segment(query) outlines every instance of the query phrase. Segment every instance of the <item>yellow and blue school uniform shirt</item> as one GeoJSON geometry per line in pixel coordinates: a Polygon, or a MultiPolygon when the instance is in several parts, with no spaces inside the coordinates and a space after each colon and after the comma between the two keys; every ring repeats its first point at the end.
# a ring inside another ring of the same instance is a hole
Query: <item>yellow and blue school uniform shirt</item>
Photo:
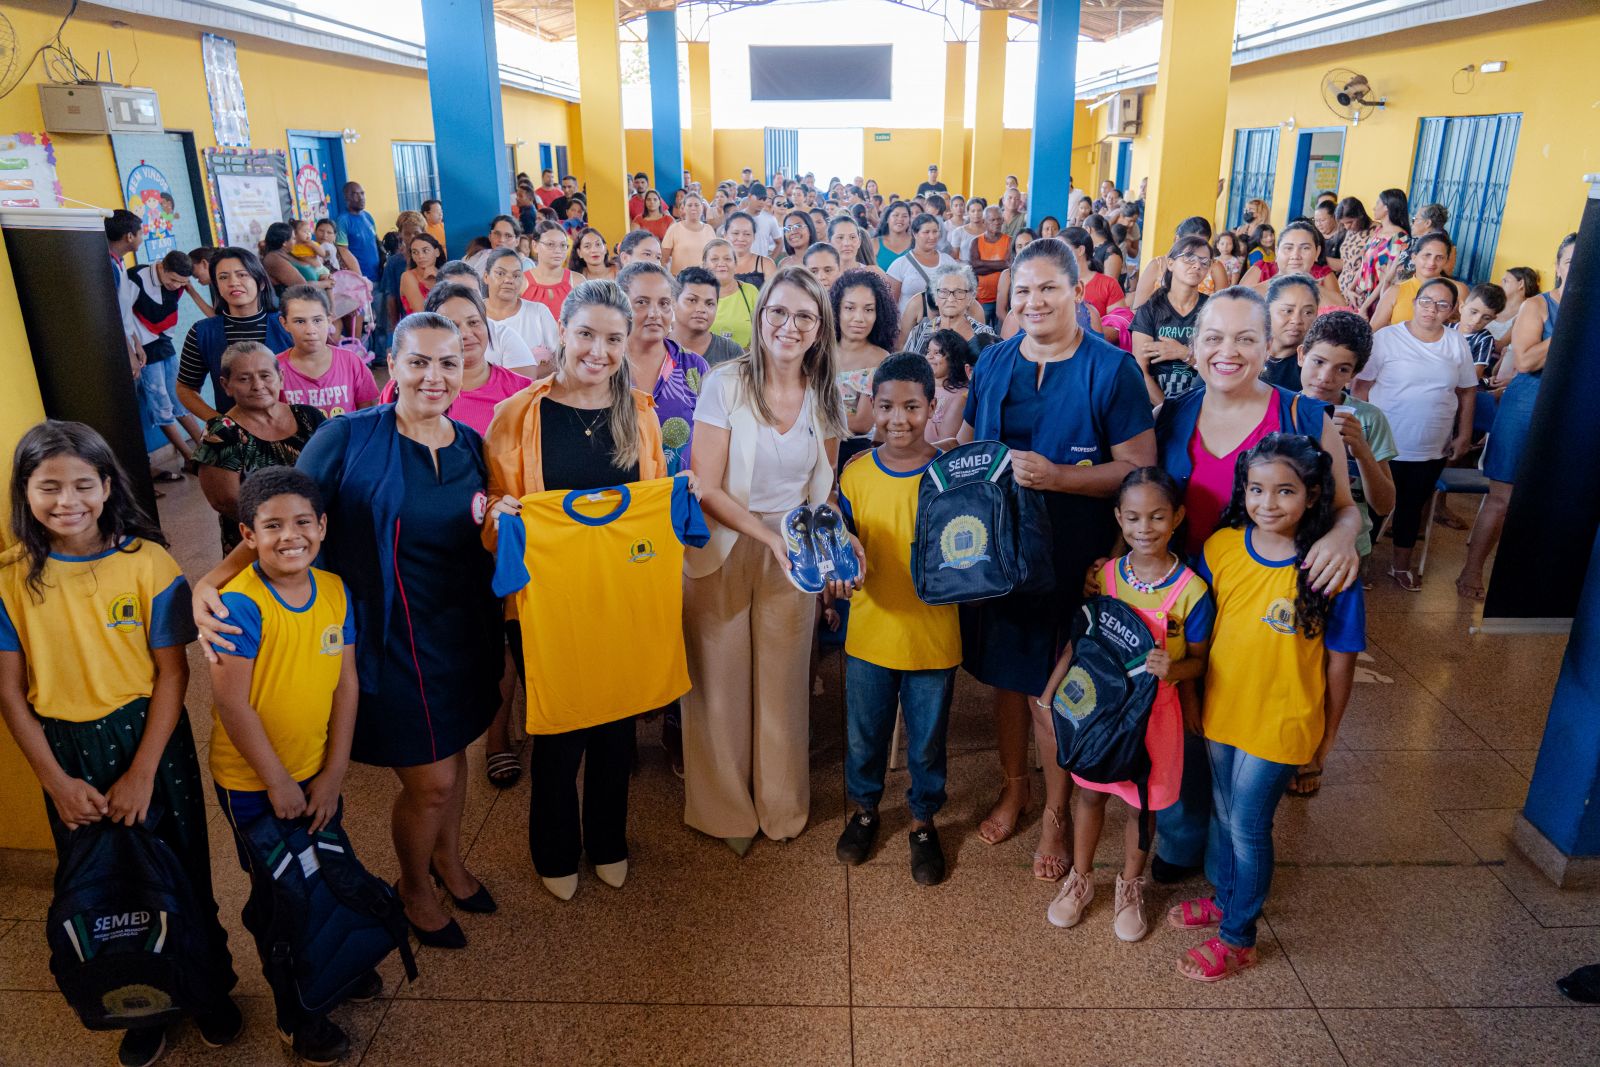
{"type": "Polygon", "coordinates": [[[176,562],[163,547],[138,539],[126,539],[120,547],[89,556],[50,555],[44,567],[42,600],[27,585],[28,558],[19,546],[0,556],[0,650],[25,654],[29,702],[38,716],[73,722],[93,722],[133,701],[152,695],[156,673],[150,650],[185,645],[197,637],[190,604],[190,588],[176,562]]]}
{"type": "Polygon", "coordinates": [[[840,477],[840,509],[862,543],[866,558],[866,580],[852,598],[845,648],[848,655],[890,670],[930,670],[952,668],[962,661],[958,608],[954,605],[929,605],[917,598],[911,574],[920,481],[926,465],[905,473],[887,469],[874,448],[869,455],[850,463],[840,477]]]}
{"type": "MultiPolygon", "coordinates": [[[[1183,589],[1165,619],[1165,648],[1174,662],[1189,656],[1191,646],[1198,648],[1210,640],[1215,625],[1216,604],[1206,581],[1197,573],[1183,589]]],[[[1180,566],[1150,592],[1139,591],[1130,584],[1124,556],[1114,562],[1117,580],[1115,598],[1146,615],[1159,612],[1173,584],[1179,580],[1185,570],[1180,566]]],[[[1093,572],[1093,585],[1097,595],[1106,595],[1104,568],[1096,568],[1093,572]]]]}
{"type": "Polygon", "coordinates": [[[514,596],[523,639],[527,703],[527,730],[531,735],[564,733],[610,722],[664,706],[689,690],[682,617],[684,545],[704,546],[710,533],[685,477],[678,476],[594,490],[548,491],[523,497],[520,516],[498,516],[498,540],[493,589],[496,596],[514,596]]]}
{"type": "MultiPolygon", "coordinates": [[[[323,767],[333,700],[345,651],[356,641],[353,608],[342,580],[331,572],[311,569],[312,592],[304,605],[295,608],[286,603],[256,563],[226,584],[220,594],[230,622],[244,631],[230,639],[236,648],[231,652],[217,645],[217,653],[255,660],[248,697],[275,752],[289,775],[299,782],[315,775],[323,767]]],[[[260,791],[268,788],[232,742],[213,707],[214,724],[210,752],[210,765],[216,785],[231,791],[260,791]]]]}
{"type": "Polygon", "coordinates": [[[1311,759],[1323,736],[1326,686],[1325,652],[1352,653],[1365,649],[1365,609],[1360,582],[1334,597],[1321,635],[1308,639],[1299,628],[1295,608],[1299,567],[1297,558],[1275,561],[1260,558],[1252,544],[1253,527],[1220,529],[1205,542],[1197,570],[1211,587],[1218,608],[1208,663],[1204,697],[1204,736],[1271,762],[1300,765],[1311,759]]]}

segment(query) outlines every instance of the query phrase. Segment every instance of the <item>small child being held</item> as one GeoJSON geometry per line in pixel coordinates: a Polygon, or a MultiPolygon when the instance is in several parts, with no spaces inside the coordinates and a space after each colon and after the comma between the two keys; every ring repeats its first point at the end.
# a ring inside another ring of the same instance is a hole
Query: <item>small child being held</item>
{"type": "Polygon", "coordinates": [[[1314,589],[1303,559],[1309,548],[1332,528],[1334,507],[1333,459],[1310,437],[1274,432],[1239,458],[1232,497],[1219,529],[1205,542],[1198,569],[1211,586],[1218,608],[1204,691],[1203,728],[1213,779],[1216,875],[1214,897],[1186,901],[1168,911],[1168,924],[1184,930],[1221,924],[1217,935],[1179,960],[1178,973],[1193,980],[1213,983],[1257,964],[1256,927],[1273,879],[1273,812],[1292,779],[1308,784],[1319,778],[1351,694],[1357,655],[1365,646],[1364,599],[1359,583],[1331,597],[1314,589]]]}
{"type": "MultiPolygon", "coordinates": [[[[126,476],[104,438],[81,422],[45,421],[23,435],[14,455],[11,483],[13,548],[0,557],[0,714],[46,793],[46,814],[60,859],[75,829],[109,819],[129,827],[142,822],[177,854],[201,913],[188,918],[202,931],[207,957],[192,984],[209,994],[210,1003],[196,1008],[194,1017],[203,1040],[212,1048],[231,1043],[242,1030],[242,1016],[229,996],[236,979],[212,891],[207,819],[195,744],[183,703],[190,673],[184,647],[196,637],[188,586],[159,529],[134,499],[126,476]]],[[[118,1056],[125,1065],[154,1063],[166,1047],[165,1026],[127,1029],[118,1056]]]]}
{"type": "MultiPolygon", "coordinates": [[[[1151,761],[1147,795],[1150,812],[1167,808],[1177,801],[1182,777],[1184,726],[1177,684],[1200,676],[1216,610],[1206,585],[1168,545],[1183,519],[1182,492],[1173,477],[1155,466],[1128,473],[1117,493],[1115,515],[1129,553],[1106,563],[1094,576],[1095,594],[1113,597],[1131,606],[1150,628],[1158,646],[1145,659],[1145,670],[1160,681],[1146,730],[1145,744],[1151,761]]],[[[1135,782],[1095,783],[1073,775],[1073,865],[1046,916],[1053,925],[1065,928],[1076,925],[1095,894],[1091,874],[1109,797],[1118,796],[1131,810],[1124,827],[1124,862],[1115,882],[1113,932],[1122,941],[1139,942],[1148,932],[1143,896],[1148,849],[1140,849],[1140,794],[1135,782]]],[[[1055,694],[1074,659],[1070,645],[1061,657],[1044,693],[1055,694]]]]}
{"type": "Polygon", "coordinates": [[[839,505],[866,554],[865,580],[858,591],[830,581],[830,594],[852,599],[846,643],[847,749],[845,771],[847,797],[855,809],[838,841],[835,854],[842,863],[856,865],[868,859],[880,825],[878,812],[898,705],[905,724],[910,783],[907,796],[913,822],[910,837],[911,872],[916,883],[932,886],[945,878],[945,859],[933,819],[946,800],[946,736],[956,668],[962,659],[959,620],[955,605],[931,606],[918,599],[911,576],[911,553],[915,536],[920,474],[940,452],[924,435],[936,407],[934,374],[925,356],[904,351],[886,358],[873,374],[871,395],[878,447],[848,463],[840,477],[839,505]]]}
{"type": "MultiPolygon", "coordinates": [[[[256,471],[242,484],[238,504],[241,536],[258,558],[219,592],[230,622],[241,628],[230,651],[215,645],[219,661],[211,667],[216,724],[211,737],[210,766],[224,814],[236,832],[269,812],[282,820],[308,819],[310,831],[319,830],[337,815],[355,726],[358,686],[352,648],[355,639],[352,604],[340,577],[313,567],[327,530],[324,503],[314,479],[298,469],[279,466],[256,471]]],[[[344,1032],[324,1015],[310,1016],[275,989],[279,1037],[307,1062],[328,1063],[340,1058],[350,1046],[344,1032]]],[[[351,999],[372,999],[382,992],[382,981],[374,971],[351,999]]],[[[248,870],[248,850],[239,840],[240,864],[248,870]]],[[[244,913],[248,927],[256,910],[247,906],[244,913]]]]}

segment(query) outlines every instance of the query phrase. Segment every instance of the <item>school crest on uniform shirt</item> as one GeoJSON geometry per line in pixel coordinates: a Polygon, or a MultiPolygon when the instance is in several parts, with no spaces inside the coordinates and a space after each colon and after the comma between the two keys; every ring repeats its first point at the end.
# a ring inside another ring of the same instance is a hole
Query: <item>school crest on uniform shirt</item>
{"type": "Polygon", "coordinates": [[[107,610],[107,628],[122,631],[131,631],[139,629],[143,626],[138,598],[134,593],[124,593],[113,598],[107,610]]]}
{"type": "Polygon", "coordinates": [[[323,655],[332,656],[340,655],[344,648],[344,639],[341,627],[336,624],[330,624],[323,631],[320,637],[320,650],[323,655]]]}
{"type": "Polygon", "coordinates": [[[642,563],[654,558],[655,554],[653,543],[649,538],[639,538],[631,543],[629,550],[629,561],[635,563],[642,563]]]}
{"type": "Polygon", "coordinates": [[[1296,613],[1293,601],[1287,598],[1280,597],[1273,600],[1261,620],[1276,632],[1285,635],[1292,635],[1296,629],[1296,613]]]}
{"type": "Polygon", "coordinates": [[[471,501],[471,513],[475,524],[482,525],[485,520],[488,510],[488,499],[486,494],[480,491],[474,494],[471,501]]]}
{"type": "Polygon", "coordinates": [[[989,536],[983,522],[973,515],[958,515],[946,524],[940,534],[939,545],[942,561],[939,569],[954,569],[963,570],[990,559],[986,552],[988,546],[989,536]]]}

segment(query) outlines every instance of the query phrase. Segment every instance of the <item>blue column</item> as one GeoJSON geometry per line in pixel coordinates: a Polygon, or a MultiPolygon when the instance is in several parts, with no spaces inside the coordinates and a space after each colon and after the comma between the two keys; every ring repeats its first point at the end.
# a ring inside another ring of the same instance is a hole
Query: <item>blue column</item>
{"type": "Polygon", "coordinates": [[[678,76],[676,10],[650,10],[646,15],[650,88],[652,104],[653,184],[669,210],[677,191],[682,187],[683,162],[682,131],[678,76]]]}
{"type": "Polygon", "coordinates": [[[1046,214],[1065,220],[1070,181],[1075,93],[1077,40],[1079,33],[1079,0],[1040,0],[1038,16],[1039,39],[1034,122],[1027,193],[1030,225],[1036,229],[1046,214]]]}
{"type": "Polygon", "coordinates": [[[492,0],[422,0],[432,114],[448,248],[454,256],[463,253],[473,237],[486,234],[491,217],[508,212],[511,185],[506,158],[492,0]]]}

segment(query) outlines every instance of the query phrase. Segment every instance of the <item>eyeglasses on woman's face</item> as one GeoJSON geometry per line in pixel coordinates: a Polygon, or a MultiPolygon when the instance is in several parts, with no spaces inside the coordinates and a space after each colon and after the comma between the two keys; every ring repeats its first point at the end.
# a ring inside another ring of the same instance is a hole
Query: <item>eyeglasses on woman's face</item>
{"type": "Polygon", "coordinates": [[[1212,261],[1210,257],[1203,256],[1190,252],[1181,254],[1175,257],[1176,262],[1187,266],[1208,269],[1212,261]]]}
{"type": "Polygon", "coordinates": [[[764,321],[775,330],[782,328],[786,324],[792,322],[795,328],[802,334],[808,334],[817,329],[821,318],[812,312],[804,311],[791,312],[786,308],[779,306],[767,306],[762,313],[764,321]]]}
{"type": "Polygon", "coordinates": [[[942,301],[948,299],[964,300],[971,294],[971,290],[967,288],[949,288],[941,286],[935,290],[935,298],[942,301]]]}
{"type": "Polygon", "coordinates": [[[1414,302],[1414,309],[1420,311],[1433,311],[1448,312],[1454,308],[1454,301],[1448,298],[1440,299],[1418,296],[1414,302]]]}

